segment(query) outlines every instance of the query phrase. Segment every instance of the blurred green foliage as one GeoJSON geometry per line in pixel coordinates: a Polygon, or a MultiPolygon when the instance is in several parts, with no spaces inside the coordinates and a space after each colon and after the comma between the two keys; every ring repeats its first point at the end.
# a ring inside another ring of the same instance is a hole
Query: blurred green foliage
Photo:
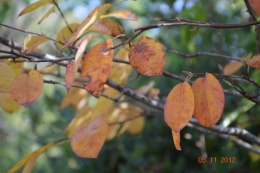
{"type": "MultiPolygon", "coordinates": [[[[141,172],[188,173],[228,172],[233,173],[245,172],[256,173],[260,170],[260,157],[228,141],[219,138],[211,134],[204,134],[191,128],[187,127],[181,132],[181,141],[182,151],[175,151],[170,130],[162,120],[154,117],[147,117],[144,132],[136,136],[131,136],[126,133],[119,137],[105,143],[98,159],[82,159],[73,154],[69,144],[64,144],[51,148],[38,159],[32,172],[39,173],[57,172],[68,173],[72,172],[79,173],[101,173],[108,172],[137,173],[141,172]],[[208,162],[204,164],[198,163],[198,157],[204,157],[206,152],[207,158],[215,158],[219,161],[223,157],[235,157],[236,163],[212,163],[208,162]],[[204,144],[205,151],[201,149],[204,144]]],[[[0,173],[4,173],[23,157],[34,150],[47,143],[64,137],[63,131],[75,114],[71,108],[59,111],[58,106],[66,91],[63,87],[45,84],[44,93],[30,108],[23,108],[11,115],[0,111],[0,173]]],[[[138,1],[127,1],[113,7],[112,10],[125,9],[135,12],[139,17],[139,22],[118,20],[125,28],[128,38],[132,35],[135,28],[155,23],[148,18],[183,18],[197,21],[221,23],[225,24],[250,22],[250,18],[243,1],[239,0],[174,0],[156,1],[140,0],[138,1]]],[[[209,52],[239,57],[257,53],[256,49],[254,27],[231,29],[198,28],[191,31],[195,27],[187,26],[167,27],[146,31],[143,35],[152,36],[166,46],[184,53],[209,52]]],[[[226,95],[226,102],[223,116],[219,124],[223,125],[243,127],[259,137],[260,125],[260,107],[244,99],[226,95]]],[[[200,56],[189,60],[167,51],[167,65],[165,70],[181,76],[185,76],[181,71],[222,73],[217,65],[226,65],[229,61],[212,57],[200,56]]],[[[163,77],[147,77],[141,76],[136,79],[129,81],[128,86],[134,88],[144,85],[153,80],[161,91],[161,96],[164,97],[178,81],[163,77]]],[[[75,9],[94,9],[93,3],[84,1],[65,1],[58,1],[68,20],[75,19],[75,9]]],[[[12,25],[11,18],[15,18],[13,9],[9,2],[1,2],[0,9],[1,14],[0,19],[1,23],[12,25]]],[[[53,36],[62,26],[55,28],[50,28],[47,18],[41,26],[48,29],[53,36]]],[[[259,83],[259,70],[250,69],[251,77],[259,83]]],[[[251,93],[258,92],[254,87],[243,84],[244,89],[251,93]]],[[[16,2],[22,6],[29,5],[30,1],[16,2]]],[[[112,3],[112,1],[96,1],[95,5],[103,3],[112,3]]],[[[33,31],[33,29],[21,24],[19,27],[33,31]]],[[[39,19],[43,13],[39,10],[37,14],[39,19]]],[[[137,74],[133,71],[130,78],[137,74]]],[[[223,84],[224,88],[230,89],[227,85],[223,84]]],[[[236,73],[243,74],[243,69],[236,73]]]]}

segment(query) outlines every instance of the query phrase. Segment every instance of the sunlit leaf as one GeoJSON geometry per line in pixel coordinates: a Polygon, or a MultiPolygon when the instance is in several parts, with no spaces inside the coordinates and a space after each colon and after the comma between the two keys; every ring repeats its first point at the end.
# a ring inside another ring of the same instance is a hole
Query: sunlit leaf
{"type": "Polygon", "coordinates": [[[260,15],[260,1],[258,0],[249,0],[249,2],[252,7],[257,14],[260,15]]]}
{"type": "Polygon", "coordinates": [[[220,118],[223,111],[225,101],[223,88],[219,82],[212,74],[208,73],[207,73],[205,78],[199,78],[192,83],[192,88],[194,96],[195,105],[194,114],[193,114],[200,124],[206,127],[210,127],[217,123],[220,118]]]}
{"type": "Polygon", "coordinates": [[[180,143],[180,132],[174,132],[172,129],[172,134],[173,140],[175,147],[177,150],[181,150],[180,143]]]}
{"type": "MultiPolygon", "coordinates": [[[[62,28],[57,35],[56,40],[60,41],[60,42],[64,43],[70,38],[72,34],[68,27],[68,26],[66,26],[62,28]]],[[[71,31],[75,31],[76,29],[79,25],[78,23],[71,23],[73,24],[69,24],[69,27],[73,30],[71,31]]],[[[57,43],[58,47],[61,48],[64,46],[60,43],[57,43]]]]}
{"type": "Polygon", "coordinates": [[[39,1],[38,1],[28,6],[23,10],[22,11],[18,16],[20,16],[24,14],[28,13],[35,10],[43,5],[50,3],[54,2],[52,1],[54,0],[41,0],[39,1]]]}
{"type": "Polygon", "coordinates": [[[92,11],[88,16],[77,28],[73,33],[69,40],[68,40],[62,48],[66,48],[67,47],[73,43],[84,34],[84,32],[94,24],[104,12],[108,10],[112,5],[113,4],[103,4],[97,7],[93,10],[92,11]]]}
{"type": "Polygon", "coordinates": [[[98,155],[104,143],[107,136],[108,125],[107,124],[105,120],[102,116],[101,116],[94,118],[89,124],[78,127],[71,137],[71,145],[72,149],[75,153],[77,155],[80,157],[89,158],[97,158],[98,155]]]}
{"type": "Polygon", "coordinates": [[[12,113],[16,111],[20,108],[20,105],[18,104],[11,98],[10,93],[0,93],[0,106],[4,111],[8,113],[12,113]]]}
{"type": "Polygon", "coordinates": [[[253,55],[252,59],[248,59],[246,60],[246,64],[251,67],[258,68],[260,68],[260,54],[258,54],[254,56],[253,55]]]}
{"type": "Polygon", "coordinates": [[[0,92],[9,92],[11,84],[15,78],[15,74],[14,72],[6,63],[0,62],[0,92]]]}
{"type": "Polygon", "coordinates": [[[86,76],[90,77],[90,82],[86,85],[85,89],[91,94],[97,97],[99,97],[104,85],[108,78],[110,74],[112,66],[113,50],[108,51],[104,51],[104,50],[113,46],[112,41],[111,39],[107,39],[107,42],[102,42],[97,44],[90,49],[87,53],[83,61],[82,65],[82,69],[81,73],[82,77],[86,77],[86,76]]]}
{"type": "Polygon", "coordinates": [[[30,74],[22,74],[15,78],[11,85],[10,90],[11,97],[19,104],[22,105],[26,107],[33,103],[37,98],[41,95],[43,87],[43,80],[42,75],[38,72],[34,70],[32,70],[28,73],[30,74]]]}
{"type": "Polygon", "coordinates": [[[30,173],[35,162],[39,155],[40,155],[44,152],[49,148],[55,145],[56,144],[58,143],[56,142],[52,142],[40,148],[26,156],[15,165],[7,172],[9,173],[13,173],[20,169],[24,164],[25,166],[25,167],[23,171],[23,173],[30,173]]]}
{"type": "Polygon", "coordinates": [[[140,39],[137,43],[133,43],[130,49],[129,57],[130,63],[135,70],[140,74],[146,75],[148,76],[161,75],[163,72],[164,67],[166,63],[166,58],[164,50],[161,44],[154,39],[145,36],[140,39]]]}
{"type": "Polygon", "coordinates": [[[124,28],[122,26],[115,22],[108,21],[102,20],[100,20],[96,22],[87,30],[90,32],[96,32],[111,36],[116,37],[122,34],[124,34],[124,28]]]}
{"type": "Polygon", "coordinates": [[[138,20],[138,17],[136,16],[137,15],[129,11],[125,10],[119,10],[117,11],[116,11],[109,13],[105,15],[101,15],[100,17],[101,19],[103,18],[107,18],[112,17],[124,19],[136,21],[138,20]]]}
{"type": "Polygon", "coordinates": [[[175,86],[168,95],[166,101],[164,111],[164,117],[166,122],[171,129],[175,132],[179,132],[182,128],[186,126],[192,116],[194,109],[194,97],[192,89],[188,83],[186,81],[175,86]]]}
{"type": "Polygon", "coordinates": [[[233,74],[237,71],[242,67],[243,63],[239,61],[233,61],[231,62],[230,62],[226,65],[225,66],[223,70],[223,72],[225,75],[229,75],[233,74]]]}
{"type": "Polygon", "coordinates": [[[48,17],[51,13],[55,12],[55,8],[53,5],[53,7],[49,9],[45,15],[43,17],[37,24],[41,24],[41,23],[44,19],[48,18],[48,17]]]}
{"type": "Polygon", "coordinates": [[[74,109],[76,109],[83,108],[81,107],[85,104],[86,100],[87,94],[86,90],[78,88],[77,88],[71,87],[73,88],[70,88],[69,92],[64,96],[61,103],[59,107],[59,109],[63,109],[69,105],[72,105],[74,109]]]}

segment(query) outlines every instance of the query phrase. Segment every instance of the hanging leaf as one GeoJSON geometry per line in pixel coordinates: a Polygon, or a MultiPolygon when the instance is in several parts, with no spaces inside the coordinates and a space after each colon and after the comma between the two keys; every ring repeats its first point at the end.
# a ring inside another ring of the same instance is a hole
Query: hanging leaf
{"type": "Polygon", "coordinates": [[[230,75],[235,73],[236,72],[242,67],[243,63],[239,61],[232,61],[226,65],[225,66],[223,70],[223,73],[226,75],[230,75]]]}
{"type": "Polygon", "coordinates": [[[179,132],[182,128],[186,126],[192,116],[194,109],[194,97],[192,89],[188,83],[186,81],[175,86],[171,91],[167,97],[164,110],[164,117],[166,122],[171,129],[175,132],[179,132]]]}
{"type": "Polygon", "coordinates": [[[65,79],[65,86],[67,90],[68,92],[70,88],[73,83],[74,79],[74,68],[75,64],[74,61],[69,61],[66,68],[65,79]]]}
{"type": "Polygon", "coordinates": [[[105,15],[101,15],[100,17],[101,19],[103,18],[107,18],[112,17],[124,19],[136,21],[138,20],[138,17],[136,16],[137,15],[129,11],[125,10],[119,10],[117,11],[116,11],[109,13],[105,15]]]}
{"type": "Polygon", "coordinates": [[[108,125],[107,124],[105,120],[102,116],[100,116],[95,118],[88,124],[83,126],[79,126],[73,134],[71,138],[71,145],[72,149],[75,153],[77,155],[80,157],[89,158],[97,158],[98,155],[104,143],[107,136],[108,125]]]}
{"type": "Polygon", "coordinates": [[[252,7],[257,14],[260,15],[260,1],[258,0],[249,0],[249,2],[252,7]]]}
{"type": "Polygon", "coordinates": [[[55,12],[55,8],[53,5],[53,7],[49,9],[45,15],[43,17],[37,24],[41,24],[41,23],[44,19],[48,18],[48,17],[51,13],[55,12]]]}
{"type": "Polygon", "coordinates": [[[224,92],[222,87],[218,80],[211,74],[207,73],[205,78],[199,78],[193,82],[192,88],[194,96],[195,105],[194,114],[193,114],[200,124],[206,127],[210,127],[217,123],[220,118],[223,111],[225,99],[224,96],[224,92]]]}
{"type": "Polygon", "coordinates": [[[22,74],[15,78],[11,85],[10,90],[11,97],[19,104],[22,105],[26,107],[33,103],[37,98],[41,95],[43,87],[43,80],[42,75],[38,72],[34,70],[32,70],[28,73],[30,74],[22,74]]]}
{"type": "Polygon", "coordinates": [[[136,43],[132,44],[132,45],[130,49],[129,57],[130,63],[135,70],[140,74],[146,75],[149,76],[161,75],[163,72],[164,67],[166,63],[166,58],[164,50],[161,44],[154,39],[152,38],[147,37],[143,37],[136,43]]]}
{"type": "Polygon", "coordinates": [[[12,113],[16,111],[20,108],[20,105],[18,104],[11,98],[10,93],[0,93],[0,106],[4,111],[8,113],[12,113]]]}
{"type": "Polygon", "coordinates": [[[6,63],[0,62],[0,92],[9,92],[11,83],[12,83],[15,78],[15,74],[14,72],[6,63]]]}
{"type": "Polygon", "coordinates": [[[88,16],[77,28],[73,33],[69,40],[68,40],[62,48],[64,48],[63,49],[67,47],[73,43],[84,34],[84,32],[90,28],[91,26],[92,25],[98,20],[100,16],[112,6],[112,4],[103,4],[97,7],[93,10],[92,11],[88,16]]]}
{"type": "MultiPolygon", "coordinates": [[[[56,40],[61,42],[64,43],[70,38],[72,34],[68,27],[68,26],[66,26],[61,29],[56,37],[56,40]]],[[[75,31],[76,29],[79,25],[78,23],[71,23],[73,24],[69,24],[69,27],[73,30],[71,31],[75,31]]],[[[64,47],[63,46],[63,44],[59,43],[57,43],[57,46],[60,48],[64,47]]]]}
{"type": "Polygon", "coordinates": [[[23,172],[24,173],[30,173],[34,164],[36,160],[39,156],[40,155],[48,149],[53,146],[57,144],[59,142],[52,142],[48,144],[31,153],[25,157],[21,160],[8,171],[8,173],[13,173],[20,169],[24,164],[25,166],[23,172]]]}
{"type": "Polygon", "coordinates": [[[88,29],[88,32],[96,32],[111,36],[116,37],[122,34],[124,34],[124,28],[122,26],[115,22],[108,21],[102,20],[100,20],[96,22],[88,29]]]}
{"type": "Polygon", "coordinates": [[[174,132],[172,129],[172,135],[175,147],[177,150],[181,150],[180,143],[180,132],[174,132]]]}
{"type": "Polygon", "coordinates": [[[246,60],[246,64],[251,67],[258,68],[260,68],[260,54],[258,54],[254,56],[253,55],[252,59],[248,59],[246,60]]]}
{"type": "Polygon", "coordinates": [[[28,6],[21,12],[20,13],[18,16],[18,17],[25,14],[35,10],[43,5],[50,3],[54,2],[52,1],[54,0],[42,0],[38,1],[28,6]]]}
{"type": "Polygon", "coordinates": [[[82,65],[82,69],[81,73],[82,77],[90,76],[90,82],[86,85],[85,89],[91,94],[94,96],[99,97],[99,94],[100,95],[104,85],[108,78],[110,74],[112,66],[113,50],[108,51],[104,52],[104,50],[113,46],[112,40],[108,38],[106,42],[99,43],[92,47],[87,53],[83,61],[82,65]]]}

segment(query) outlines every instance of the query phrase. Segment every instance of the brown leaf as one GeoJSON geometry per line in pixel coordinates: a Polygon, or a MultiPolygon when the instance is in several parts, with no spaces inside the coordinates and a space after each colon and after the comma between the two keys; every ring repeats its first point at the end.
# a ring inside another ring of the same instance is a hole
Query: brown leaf
{"type": "Polygon", "coordinates": [[[108,125],[107,124],[105,120],[102,116],[101,116],[94,118],[89,124],[78,127],[74,133],[72,134],[71,141],[71,145],[72,149],[75,153],[77,155],[80,157],[87,158],[97,158],[98,155],[104,143],[107,136],[108,125]]]}
{"type": "Polygon", "coordinates": [[[88,29],[88,32],[96,32],[111,36],[116,37],[122,34],[124,34],[124,28],[122,26],[115,22],[108,21],[102,20],[100,20],[96,22],[88,29]]]}
{"type": "Polygon", "coordinates": [[[34,70],[32,70],[28,73],[30,74],[22,74],[16,77],[12,83],[10,87],[10,92],[11,96],[17,103],[26,107],[33,103],[41,94],[43,89],[43,80],[42,75],[38,72],[34,70]]]}
{"type": "Polygon", "coordinates": [[[104,50],[113,46],[112,41],[111,39],[107,39],[107,42],[102,42],[97,44],[90,49],[87,53],[83,61],[82,65],[82,69],[81,73],[82,77],[84,77],[88,76],[91,78],[90,82],[86,85],[85,89],[91,94],[97,97],[100,95],[104,85],[108,78],[110,74],[112,66],[113,50],[108,51],[104,52],[104,50]]]}
{"type": "Polygon", "coordinates": [[[68,62],[66,69],[65,78],[65,86],[67,90],[68,92],[70,88],[74,81],[74,69],[75,63],[73,61],[69,61],[71,62],[68,62]]]}
{"type": "Polygon", "coordinates": [[[161,75],[163,72],[164,67],[166,63],[166,58],[164,50],[161,44],[152,38],[147,37],[143,37],[136,43],[132,44],[132,45],[130,49],[129,57],[130,63],[135,70],[140,74],[146,75],[148,76],[161,75]]]}
{"type": "Polygon", "coordinates": [[[175,86],[171,91],[167,97],[164,110],[164,117],[166,122],[171,129],[175,132],[179,132],[182,128],[186,126],[192,116],[194,109],[194,97],[192,89],[188,83],[186,81],[175,86]]]}
{"type": "Polygon", "coordinates": [[[192,88],[194,96],[195,106],[194,112],[194,116],[198,121],[200,124],[206,127],[210,127],[217,123],[220,118],[223,111],[225,101],[223,88],[219,82],[212,74],[208,73],[207,73],[205,78],[199,78],[193,82],[192,88]]]}
{"type": "Polygon", "coordinates": [[[254,56],[253,55],[252,59],[248,59],[246,60],[246,64],[251,67],[258,68],[260,68],[260,54],[258,54],[254,56]]]}
{"type": "Polygon", "coordinates": [[[249,0],[249,2],[252,7],[257,14],[260,15],[260,1],[258,0],[249,0]]]}

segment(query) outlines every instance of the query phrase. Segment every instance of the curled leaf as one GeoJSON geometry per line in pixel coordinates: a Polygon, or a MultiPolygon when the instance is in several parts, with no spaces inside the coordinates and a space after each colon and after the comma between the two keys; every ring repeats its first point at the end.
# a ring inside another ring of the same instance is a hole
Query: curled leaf
{"type": "Polygon", "coordinates": [[[129,11],[125,10],[117,10],[119,11],[115,11],[105,15],[101,15],[100,17],[101,19],[103,18],[107,18],[112,17],[124,19],[136,21],[138,20],[138,17],[136,16],[137,15],[129,11]]]}
{"type": "Polygon", "coordinates": [[[180,132],[174,132],[172,129],[172,134],[173,140],[175,147],[177,150],[181,150],[180,143],[180,132]]]}

